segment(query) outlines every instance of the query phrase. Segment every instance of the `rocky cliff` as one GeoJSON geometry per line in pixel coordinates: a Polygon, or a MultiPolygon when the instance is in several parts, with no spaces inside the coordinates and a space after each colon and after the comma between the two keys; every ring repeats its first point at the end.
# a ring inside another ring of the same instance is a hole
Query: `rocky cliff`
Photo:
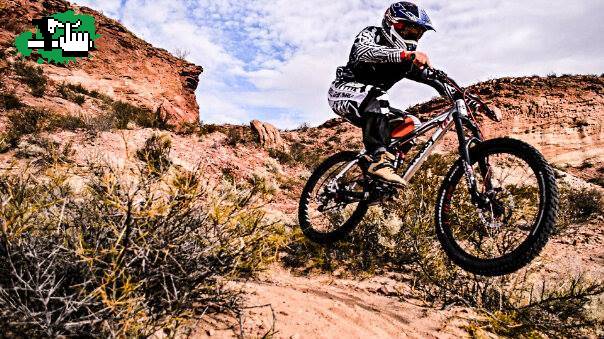
{"type": "MultiPolygon", "coordinates": [[[[573,76],[569,75],[557,76],[552,75],[547,77],[506,78],[491,80],[471,86],[470,90],[481,95],[486,101],[501,109],[504,119],[502,123],[496,123],[484,118],[482,128],[487,137],[509,136],[523,140],[539,148],[548,160],[558,166],[567,168],[572,172],[587,179],[592,179],[601,174],[601,170],[604,166],[604,76],[581,75],[573,76]]],[[[411,108],[411,111],[424,118],[428,118],[446,109],[448,104],[445,100],[437,99],[411,108]]]]}
{"type": "MultiPolygon", "coordinates": [[[[175,124],[182,122],[193,122],[198,120],[199,108],[195,98],[195,94],[202,68],[174,56],[162,49],[156,48],[135,36],[119,23],[90,8],[76,6],[62,0],[0,0],[0,43],[3,59],[15,59],[14,38],[23,31],[35,29],[31,23],[32,19],[72,9],[77,13],[92,15],[95,19],[97,32],[101,37],[95,41],[96,51],[91,52],[91,58],[66,65],[42,65],[43,73],[50,79],[49,86],[60,83],[80,84],[89,91],[95,91],[107,95],[116,100],[122,100],[138,106],[154,110],[160,109],[175,124]]],[[[7,82],[4,90],[17,92],[22,101],[31,106],[44,106],[58,112],[73,113],[73,111],[94,112],[96,108],[89,105],[78,106],[64,102],[57,98],[38,99],[30,96],[15,83],[7,82]]]]}

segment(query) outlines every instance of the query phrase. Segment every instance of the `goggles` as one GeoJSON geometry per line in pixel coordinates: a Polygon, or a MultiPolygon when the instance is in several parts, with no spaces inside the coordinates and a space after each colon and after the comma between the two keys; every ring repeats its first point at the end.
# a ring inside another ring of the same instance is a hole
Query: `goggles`
{"type": "Polygon", "coordinates": [[[418,25],[408,23],[404,22],[396,22],[391,25],[401,37],[406,40],[414,40],[416,41],[420,39],[426,31],[426,29],[418,25]]]}

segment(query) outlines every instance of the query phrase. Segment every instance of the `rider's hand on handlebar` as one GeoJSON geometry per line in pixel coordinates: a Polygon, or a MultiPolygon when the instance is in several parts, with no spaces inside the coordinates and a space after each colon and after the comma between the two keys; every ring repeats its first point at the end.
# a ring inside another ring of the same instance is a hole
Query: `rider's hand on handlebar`
{"type": "Polygon", "coordinates": [[[408,58],[412,60],[415,65],[421,68],[426,67],[424,66],[432,67],[429,58],[427,54],[423,52],[416,51],[414,52],[410,52],[406,54],[408,54],[408,58]]]}

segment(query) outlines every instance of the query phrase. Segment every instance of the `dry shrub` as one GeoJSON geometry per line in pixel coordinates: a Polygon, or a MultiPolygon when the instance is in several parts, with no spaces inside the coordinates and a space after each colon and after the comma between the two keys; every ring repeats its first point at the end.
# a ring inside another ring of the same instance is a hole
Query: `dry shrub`
{"type": "Polygon", "coordinates": [[[299,142],[293,142],[287,150],[275,149],[269,149],[269,156],[277,160],[282,164],[293,165],[299,164],[309,169],[314,169],[320,162],[323,158],[324,153],[321,149],[317,149],[316,145],[309,146],[299,142]]]}
{"type": "Polygon", "coordinates": [[[274,258],[276,251],[272,239],[279,226],[265,223],[263,213],[257,206],[256,190],[231,186],[220,189],[212,189],[204,183],[199,171],[174,170],[158,179],[141,172],[114,168],[107,165],[91,164],[88,184],[83,192],[73,192],[67,183],[68,176],[40,177],[23,173],[12,175],[6,173],[0,176],[0,213],[3,223],[0,252],[0,319],[4,332],[23,337],[88,336],[146,336],[161,328],[174,328],[183,320],[196,314],[238,309],[238,292],[224,288],[226,280],[252,273],[274,258]]]}
{"type": "Polygon", "coordinates": [[[30,87],[32,95],[36,97],[42,97],[46,89],[47,79],[44,75],[42,69],[38,66],[33,66],[21,61],[13,63],[13,68],[15,72],[21,79],[25,83],[30,87]]]}
{"type": "Polygon", "coordinates": [[[599,215],[604,215],[604,197],[602,193],[596,189],[581,189],[573,188],[568,185],[563,183],[560,187],[560,211],[558,214],[558,218],[556,230],[556,234],[568,234],[568,232],[574,232],[580,224],[596,219],[599,215]]]}
{"type": "Polygon", "coordinates": [[[39,137],[30,137],[19,143],[15,156],[22,159],[29,159],[33,165],[44,167],[61,164],[69,164],[73,162],[72,157],[75,153],[72,142],[68,142],[64,145],[46,138],[38,136],[39,137]]]}
{"type": "Polygon", "coordinates": [[[84,103],[86,98],[84,94],[89,95],[89,92],[79,84],[77,85],[63,83],[58,86],[58,91],[62,98],[74,102],[80,106],[84,103]]]}
{"type": "Polygon", "coordinates": [[[22,137],[26,135],[32,135],[44,131],[52,132],[58,130],[75,130],[88,127],[87,123],[81,118],[77,116],[67,115],[61,115],[42,108],[27,107],[10,111],[7,115],[7,131],[0,136],[0,144],[2,144],[0,151],[6,151],[17,146],[22,137]]]}
{"type": "Polygon", "coordinates": [[[154,134],[146,140],[144,145],[141,149],[137,150],[137,157],[146,164],[145,170],[152,175],[160,175],[169,169],[172,163],[169,156],[172,144],[170,138],[166,135],[154,134]]]}
{"type": "Polygon", "coordinates": [[[250,127],[248,126],[233,126],[226,131],[227,141],[226,139],[226,144],[230,146],[237,146],[241,144],[248,145],[253,145],[258,143],[258,138],[255,137],[250,127]]]}
{"type": "Polygon", "coordinates": [[[32,108],[26,108],[20,110],[12,111],[7,114],[7,131],[1,136],[3,147],[2,151],[5,151],[13,147],[16,147],[22,136],[39,132],[41,129],[41,122],[49,115],[48,111],[32,108]]]}
{"type": "Polygon", "coordinates": [[[22,103],[16,95],[12,92],[5,92],[3,91],[0,95],[0,107],[7,110],[16,109],[20,108],[24,105],[22,103]]]}
{"type": "Polygon", "coordinates": [[[167,129],[171,127],[168,123],[169,117],[163,115],[160,108],[154,111],[148,108],[136,106],[127,102],[121,101],[114,101],[111,106],[111,112],[108,118],[112,119],[114,123],[114,127],[118,129],[126,129],[131,121],[141,127],[150,128],[167,129]]]}

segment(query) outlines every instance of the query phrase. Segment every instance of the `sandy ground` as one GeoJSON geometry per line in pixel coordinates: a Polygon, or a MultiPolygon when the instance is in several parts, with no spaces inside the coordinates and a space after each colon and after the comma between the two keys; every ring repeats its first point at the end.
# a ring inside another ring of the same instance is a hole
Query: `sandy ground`
{"type": "MultiPolygon", "coordinates": [[[[442,309],[426,304],[414,297],[411,288],[412,282],[403,275],[393,273],[362,279],[342,279],[327,275],[297,276],[279,266],[275,266],[261,275],[258,279],[244,284],[243,289],[247,294],[245,305],[250,308],[245,309],[241,321],[244,337],[251,338],[261,337],[274,331],[275,338],[456,338],[469,336],[464,327],[479,316],[474,310],[465,307],[455,306],[442,309]]],[[[575,226],[564,235],[551,239],[543,252],[531,265],[539,271],[532,278],[539,287],[543,278],[548,282],[548,288],[555,288],[561,279],[583,275],[587,280],[604,282],[604,219],[592,223],[575,226]]],[[[202,319],[192,338],[233,338],[242,332],[237,319],[202,319]]],[[[604,318],[604,297],[594,303],[594,316],[604,318]]],[[[483,332],[486,337],[496,336],[483,332]]]]}
{"type": "MultiPolygon", "coordinates": [[[[376,277],[361,281],[338,279],[325,275],[306,277],[298,277],[281,268],[273,268],[258,280],[246,284],[245,289],[248,294],[246,305],[253,308],[246,309],[242,318],[244,337],[261,337],[274,329],[274,337],[279,338],[457,338],[464,335],[463,325],[476,316],[472,311],[461,307],[452,307],[445,310],[435,309],[412,297],[408,291],[409,285],[398,283],[392,278],[376,277]]],[[[192,336],[196,338],[231,338],[239,332],[239,324],[220,324],[209,320],[192,336]]]]}

